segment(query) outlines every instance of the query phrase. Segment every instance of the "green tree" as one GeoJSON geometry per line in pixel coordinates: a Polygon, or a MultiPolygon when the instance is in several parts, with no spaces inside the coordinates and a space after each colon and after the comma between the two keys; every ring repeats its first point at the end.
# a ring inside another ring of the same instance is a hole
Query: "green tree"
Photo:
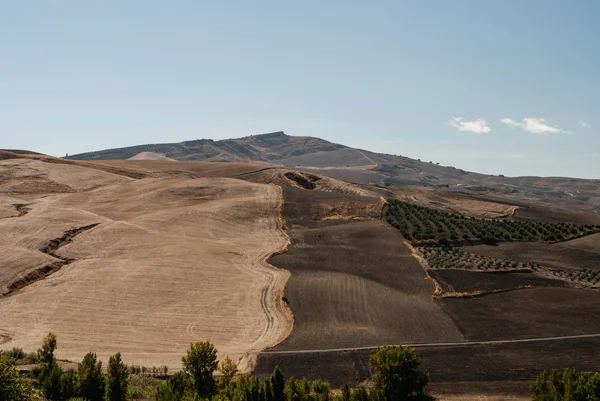
{"type": "Polygon", "coordinates": [[[54,363],[43,368],[40,374],[40,382],[43,394],[49,400],[54,401],[58,401],[62,400],[62,395],[61,380],[62,372],[58,365],[54,361],[54,363]]]}
{"type": "Polygon", "coordinates": [[[198,396],[205,398],[209,398],[215,394],[216,384],[213,375],[218,366],[217,351],[213,345],[209,342],[199,342],[190,344],[190,348],[187,351],[187,355],[182,358],[184,370],[193,378],[193,384],[198,396]]]}
{"type": "Polygon", "coordinates": [[[341,392],[339,398],[340,401],[350,401],[351,394],[349,386],[347,384],[343,384],[341,387],[341,392]]]}
{"type": "Polygon", "coordinates": [[[274,401],[285,401],[284,388],[285,390],[285,382],[284,377],[280,370],[278,366],[276,366],[274,371],[270,379],[272,388],[274,401]]]}
{"type": "Polygon", "coordinates": [[[57,363],[54,354],[57,347],[57,339],[55,334],[50,332],[43,341],[42,346],[37,352],[38,358],[41,365],[38,380],[43,393],[46,398],[50,400],[59,400],[62,398],[61,385],[61,378],[62,372],[57,363]]]}
{"type": "Polygon", "coordinates": [[[98,361],[95,353],[90,352],[84,356],[83,360],[78,365],[77,373],[79,381],[79,395],[89,401],[102,401],[104,394],[104,378],[102,372],[102,362],[98,361]]]}
{"type": "Polygon", "coordinates": [[[129,374],[129,371],[126,365],[122,361],[120,353],[117,353],[109,358],[105,382],[105,399],[108,401],[126,401],[129,374]]]}
{"type": "Polygon", "coordinates": [[[579,373],[573,369],[566,369],[562,372],[554,370],[549,374],[543,371],[530,386],[533,401],[587,401],[600,399],[600,373],[591,374],[587,373],[579,373]]]}
{"type": "Polygon", "coordinates": [[[78,394],[79,382],[78,377],[73,370],[69,370],[62,373],[60,377],[60,400],[68,400],[77,396],[78,394]]]}
{"type": "Polygon", "coordinates": [[[225,356],[227,357],[222,361],[220,363],[217,369],[220,374],[221,372],[221,377],[219,381],[219,387],[223,388],[228,387],[236,373],[238,372],[237,365],[229,356],[225,356]]]}
{"type": "Polygon", "coordinates": [[[50,366],[55,362],[54,353],[57,347],[57,339],[55,334],[50,332],[47,336],[43,343],[41,348],[38,351],[38,357],[41,363],[50,366]]]}
{"type": "Polygon", "coordinates": [[[350,401],[369,401],[370,399],[369,395],[365,388],[363,387],[358,387],[352,391],[350,399],[352,400],[350,401]]]}
{"type": "Polygon", "coordinates": [[[387,401],[398,400],[432,400],[433,398],[425,394],[425,387],[428,382],[428,374],[418,370],[419,363],[419,359],[415,352],[412,348],[404,346],[383,346],[378,348],[376,352],[370,355],[369,360],[369,364],[374,371],[372,378],[373,383],[372,392],[379,398],[387,401]]]}
{"type": "Polygon", "coordinates": [[[190,376],[182,371],[172,375],[164,382],[159,384],[156,390],[156,401],[179,401],[183,399],[186,393],[193,392],[193,384],[190,376]]]}
{"type": "Polygon", "coordinates": [[[0,358],[0,400],[5,401],[32,401],[37,398],[31,387],[27,383],[20,375],[16,369],[12,361],[6,360],[0,358]]]}

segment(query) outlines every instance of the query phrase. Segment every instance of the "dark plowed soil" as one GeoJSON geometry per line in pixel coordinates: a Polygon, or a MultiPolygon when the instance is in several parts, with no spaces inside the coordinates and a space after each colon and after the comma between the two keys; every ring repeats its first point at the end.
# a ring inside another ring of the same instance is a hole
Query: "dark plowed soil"
{"type": "MultiPolygon", "coordinates": [[[[286,286],[286,295],[295,318],[294,329],[289,338],[275,348],[281,350],[295,350],[378,345],[384,343],[442,341],[456,341],[461,339],[459,332],[448,317],[431,300],[435,287],[416,260],[405,246],[398,231],[377,220],[365,221],[350,221],[344,220],[318,221],[311,218],[321,202],[327,202],[332,196],[339,202],[344,195],[284,187],[284,212],[292,243],[287,253],[271,258],[270,263],[290,271],[292,275],[286,286]]],[[[379,200],[351,195],[343,198],[349,202],[373,203],[379,200]]]]}
{"type": "Polygon", "coordinates": [[[467,339],[475,341],[517,339],[575,335],[600,333],[600,291],[562,288],[532,288],[487,295],[475,298],[446,298],[436,301],[452,318],[467,339]]]}
{"type": "Polygon", "coordinates": [[[515,210],[514,218],[518,220],[546,221],[557,222],[568,222],[580,224],[600,224],[600,215],[591,213],[579,212],[568,212],[546,209],[530,207],[523,207],[515,210]]]}
{"type": "MultiPolygon", "coordinates": [[[[421,359],[421,368],[430,372],[431,391],[471,394],[481,393],[506,395],[511,393],[526,394],[528,383],[543,370],[571,368],[588,371],[597,371],[600,358],[600,338],[590,338],[520,343],[442,347],[420,347],[416,349],[421,359]]],[[[350,385],[356,385],[367,379],[371,373],[368,366],[368,356],[373,350],[363,350],[302,354],[272,354],[264,353],[259,355],[256,373],[261,376],[270,374],[278,364],[285,376],[320,378],[328,380],[335,388],[345,382],[350,385]]]]}
{"type": "Polygon", "coordinates": [[[432,277],[437,280],[444,293],[471,293],[479,291],[489,292],[527,287],[564,287],[569,285],[563,281],[544,278],[532,273],[520,273],[498,272],[489,273],[458,270],[445,269],[443,270],[430,270],[429,272],[432,277]]]}
{"type": "Polygon", "coordinates": [[[533,261],[538,263],[543,266],[559,268],[574,269],[579,268],[600,269],[600,244],[598,244],[598,250],[594,251],[591,245],[596,241],[600,241],[598,234],[589,236],[590,239],[582,238],[566,242],[553,244],[541,243],[504,243],[497,245],[480,245],[463,247],[462,249],[469,252],[499,259],[527,262],[533,261]],[[589,243],[588,249],[580,248],[575,248],[572,244],[576,246],[585,242],[589,243]]]}

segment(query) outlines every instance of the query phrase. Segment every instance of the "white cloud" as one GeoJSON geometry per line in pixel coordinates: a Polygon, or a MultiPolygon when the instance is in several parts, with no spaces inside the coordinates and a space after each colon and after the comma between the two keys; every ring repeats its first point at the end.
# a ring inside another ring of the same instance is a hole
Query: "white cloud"
{"type": "Polygon", "coordinates": [[[545,119],[541,118],[536,118],[531,117],[527,118],[523,118],[521,123],[509,118],[505,118],[500,121],[504,124],[512,127],[516,127],[520,128],[526,132],[539,135],[547,135],[558,134],[560,133],[569,135],[572,132],[564,130],[560,128],[551,126],[547,124],[545,119]]]}
{"type": "Polygon", "coordinates": [[[461,131],[473,132],[479,134],[490,133],[491,129],[484,120],[478,119],[470,121],[466,121],[463,117],[454,117],[447,123],[450,125],[457,128],[461,131]]]}
{"type": "Polygon", "coordinates": [[[588,129],[592,127],[587,123],[582,120],[580,120],[580,121],[582,128],[586,128],[588,129]]]}

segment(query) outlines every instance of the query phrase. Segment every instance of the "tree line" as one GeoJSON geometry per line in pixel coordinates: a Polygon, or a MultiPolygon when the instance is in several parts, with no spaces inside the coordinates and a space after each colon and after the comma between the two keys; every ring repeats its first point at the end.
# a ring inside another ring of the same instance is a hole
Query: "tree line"
{"type": "MultiPolygon", "coordinates": [[[[332,391],[328,383],[321,380],[286,378],[277,366],[272,375],[263,379],[238,372],[236,364],[228,357],[219,362],[216,348],[209,342],[197,342],[191,344],[182,360],[182,370],[159,382],[154,391],[154,401],[403,401],[427,401],[435,399],[424,391],[430,376],[419,368],[420,361],[413,348],[402,346],[382,346],[369,356],[369,364],[373,372],[369,388],[361,387],[354,388],[344,385],[336,391],[332,391]]],[[[105,371],[95,353],[87,353],[74,370],[63,371],[59,366],[55,356],[57,344],[56,336],[49,332],[37,354],[40,365],[29,377],[19,373],[14,364],[14,359],[0,358],[0,401],[83,401],[127,401],[130,372],[118,353],[110,357],[105,371]]],[[[588,373],[567,369],[563,371],[542,372],[530,386],[532,401],[587,401],[600,400],[600,373],[588,373]]]]}

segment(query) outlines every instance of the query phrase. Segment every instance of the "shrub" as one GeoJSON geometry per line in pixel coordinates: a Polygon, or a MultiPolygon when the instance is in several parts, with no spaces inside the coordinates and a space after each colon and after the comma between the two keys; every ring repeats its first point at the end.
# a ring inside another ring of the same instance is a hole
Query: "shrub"
{"type": "Polygon", "coordinates": [[[433,398],[425,394],[425,387],[428,382],[428,374],[422,371],[418,370],[419,363],[419,359],[414,350],[409,347],[403,346],[384,346],[378,348],[376,352],[369,357],[369,364],[374,371],[371,379],[373,383],[372,392],[377,396],[384,400],[432,400],[433,398]]]}
{"type": "Polygon", "coordinates": [[[13,362],[9,360],[0,359],[0,400],[5,401],[33,401],[36,397],[34,392],[27,382],[22,378],[16,369],[13,362]]]}
{"type": "Polygon", "coordinates": [[[583,401],[600,399],[600,373],[591,374],[587,373],[579,373],[573,369],[567,369],[562,372],[554,370],[549,374],[543,371],[530,386],[533,401],[583,401]]]}

